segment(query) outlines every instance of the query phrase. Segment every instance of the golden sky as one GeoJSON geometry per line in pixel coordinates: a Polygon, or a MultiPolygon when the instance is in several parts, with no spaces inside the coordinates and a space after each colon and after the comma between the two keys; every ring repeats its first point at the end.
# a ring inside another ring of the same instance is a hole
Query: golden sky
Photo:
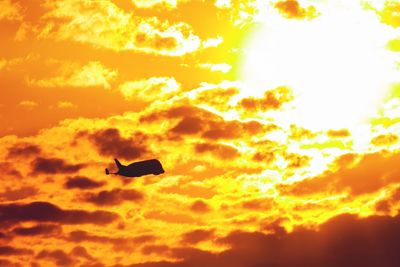
{"type": "Polygon", "coordinates": [[[66,0],[0,0],[0,255],[0,266],[171,267],[377,267],[400,267],[400,139],[400,0],[66,0]],[[114,157],[126,164],[155,157],[161,161],[166,172],[158,176],[148,176],[132,179],[105,175],[104,168],[115,171],[114,157]]]}

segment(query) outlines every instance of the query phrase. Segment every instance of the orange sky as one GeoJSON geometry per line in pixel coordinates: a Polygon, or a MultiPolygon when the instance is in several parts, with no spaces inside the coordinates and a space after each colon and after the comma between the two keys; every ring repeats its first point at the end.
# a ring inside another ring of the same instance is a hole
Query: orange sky
{"type": "Polygon", "coordinates": [[[0,266],[68,266],[209,267],[292,266],[326,267],[349,266],[400,266],[399,250],[400,216],[400,78],[399,67],[400,37],[400,1],[297,0],[202,0],[0,0],[0,148],[0,266]],[[115,170],[114,157],[125,163],[152,158],[160,159],[166,172],[159,176],[149,176],[133,179],[104,175],[104,168],[115,170]]]}

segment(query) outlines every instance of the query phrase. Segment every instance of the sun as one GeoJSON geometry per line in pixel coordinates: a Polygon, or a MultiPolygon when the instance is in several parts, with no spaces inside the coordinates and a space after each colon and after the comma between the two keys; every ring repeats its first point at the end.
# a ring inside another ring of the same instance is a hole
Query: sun
{"type": "Polygon", "coordinates": [[[374,114],[385,93],[394,81],[396,69],[394,62],[394,56],[385,47],[392,34],[393,29],[380,23],[375,13],[363,9],[361,5],[353,4],[357,1],[346,1],[354,3],[318,7],[319,16],[309,20],[287,19],[276,12],[269,12],[261,22],[259,27],[249,40],[246,50],[242,72],[242,79],[247,86],[248,94],[257,95],[266,90],[281,86],[288,86],[293,90],[295,97],[290,108],[280,114],[278,119],[313,129],[326,129],[348,127],[364,122],[374,114]]]}

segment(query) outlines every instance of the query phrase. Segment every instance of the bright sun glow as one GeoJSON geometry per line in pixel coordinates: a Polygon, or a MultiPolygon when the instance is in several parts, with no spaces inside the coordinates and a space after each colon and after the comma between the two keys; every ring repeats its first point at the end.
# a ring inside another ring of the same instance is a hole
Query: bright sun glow
{"type": "Polygon", "coordinates": [[[394,79],[394,71],[393,57],[389,51],[384,48],[390,38],[392,29],[380,23],[373,12],[366,11],[352,1],[347,1],[353,3],[331,6],[317,7],[321,15],[311,20],[294,20],[286,19],[276,13],[265,14],[268,18],[250,40],[242,73],[244,81],[251,90],[247,93],[255,95],[262,93],[262,91],[284,85],[289,86],[296,96],[291,109],[281,119],[291,123],[295,123],[313,129],[322,129],[354,126],[371,116],[375,111],[376,106],[380,101],[394,79]]]}

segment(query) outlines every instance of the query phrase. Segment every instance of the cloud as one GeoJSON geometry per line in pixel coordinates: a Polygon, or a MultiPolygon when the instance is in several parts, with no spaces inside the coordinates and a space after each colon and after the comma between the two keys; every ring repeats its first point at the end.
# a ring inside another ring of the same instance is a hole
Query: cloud
{"type": "Polygon", "coordinates": [[[161,101],[170,98],[175,95],[180,90],[180,86],[174,78],[168,77],[150,77],[152,78],[135,81],[131,81],[125,82],[118,87],[124,97],[129,100],[132,99],[141,99],[151,102],[157,100],[161,101]]]}
{"type": "Polygon", "coordinates": [[[55,262],[57,266],[71,266],[75,263],[74,259],[62,250],[61,249],[58,249],[54,250],[43,250],[35,257],[39,259],[47,258],[55,262]]]}
{"type": "Polygon", "coordinates": [[[391,145],[395,143],[399,140],[399,137],[396,135],[390,133],[386,134],[378,135],[371,140],[371,143],[376,146],[387,146],[391,145]]]}
{"type": "Polygon", "coordinates": [[[84,176],[77,176],[73,177],[68,177],[67,180],[64,185],[66,189],[79,189],[83,190],[88,189],[92,189],[100,187],[104,185],[105,183],[106,182],[102,182],[96,181],[84,176]]]}
{"type": "Polygon", "coordinates": [[[400,5],[397,1],[385,1],[385,4],[383,9],[376,12],[380,15],[381,21],[381,22],[396,28],[400,27],[400,17],[399,13],[400,5]]]}
{"type": "Polygon", "coordinates": [[[275,8],[285,17],[291,19],[310,19],[315,18],[318,14],[318,13],[314,6],[310,6],[306,8],[301,7],[298,1],[296,0],[286,0],[282,1],[279,1],[274,4],[275,8]]]}
{"type": "Polygon", "coordinates": [[[49,11],[44,15],[45,24],[42,28],[39,37],[60,40],[72,40],[76,42],[91,44],[95,47],[110,49],[116,51],[130,51],[167,56],[181,56],[195,51],[201,48],[201,41],[199,37],[193,34],[193,30],[188,24],[181,22],[171,23],[167,20],[161,21],[156,17],[142,17],[135,14],[126,12],[113,3],[108,1],[94,1],[84,2],[77,0],[64,0],[66,1],[48,2],[46,5],[49,11]]]}
{"type": "Polygon", "coordinates": [[[28,157],[37,155],[41,153],[41,149],[38,145],[27,143],[17,143],[8,149],[8,158],[24,157],[28,157]]]}
{"type": "Polygon", "coordinates": [[[281,108],[283,104],[284,104],[293,100],[293,96],[291,92],[288,88],[284,87],[279,87],[272,90],[266,91],[263,98],[256,98],[252,97],[244,98],[239,102],[239,107],[240,107],[248,111],[257,112],[264,112],[270,110],[275,110],[281,108]]]}
{"type": "Polygon", "coordinates": [[[204,241],[209,241],[213,239],[214,235],[214,230],[209,230],[197,229],[199,230],[195,230],[188,232],[184,233],[182,236],[182,242],[188,244],[197,244],[204,241]]]}
{"type": "Polygon", "coordinates": [[[22,177],[21,173],[14,167],[14,165],[9,162],[0,162],[0,171],[4,174],[10,176],[12,176],[20,178],[22,177]]]}
{"type": "Polygon", "coordinates": [[[186,0],[132,0],[132,1],[135,5],[136,6],[140,8],[153,8],[156,6],[168,8],[176,8],[178,3],[181,2],[188,1],[186,0]]]}
{"type": "Polygon", "coordinates": [[[198,198],[211,198],[215,195],[217,194],[216,190],[207,186],[203,185],[195,184],[187,184],[182,181],[180,181],[178,185],[174,185],[161,188],[160,191],[161,193],[174,194],[184,195],[189,197],[198,198]]]}
{"type": "MultiPolygon", "coordinates": [[[[165,110],[156,111],[148,115],[143,115],[140,120],[143,123],[152,123],[166,121],[174,125],[169,129],[170,138],[173,139],[179,138],[183,136],[189,136],[197,135],[209,140],[215,140],[224,139],[226,140],[243,138],[249,136],[261,135],[274,129],[276,126],[263,124],[255,120],[242,121],[236,120],[227,120],[223,117],[205,109],[194,106],[185,105],[183,106],[172,106],[165,110]]],[[[216,98],[217,96],[212,97],[216,98]]]]}
{"type": "Polygon", "coordinates": [[[328,170],[322,174],[316,177],[310,178],[290,184],[284,184],[277,186],[282,194],[290,194],[300,196],[322,193],[331,194],[347,192],[354,196],[376,192],[378,190],[390,184],[399,182],[400,176],[400,170],[397,165],[400,159],[400,154],[387,155],[381,152],[379,153],[367,154],[359,156],[358,162],[356,156],[344,157],[338,158],[336,164],[338,165],[336,170],[328,170]]]}
{"type": "Polygon", "coordinates": [[[231,70],[232,66],[226,63],[218,63],[220,64],[212,63],[202,63],[197,65],[201,68],[208,69],[213,72],[218,72],[227,73],[231,70]]]}
{"type": "Polygon", "coordinates": [[[115,70],[109,69],[105,67],[98,61],[89,61],[86,65],[82,65],[75,63],[63,63],[62,67],[58,72],[55,77],[48,78],[42,79],[28,79],[28,84],[43,87],[97,87],[110,88],[111,84],[109,83],[114,80],[118,72],[115,70]]]}
{"type": "Polygon", "coordinates": [[[307,166],[311,160],[311,157],[306,155],[302,155],[294,153],[284,153],[284,158],[288,163],[287,162],[287,167],[292,169],[297,168],[301,168],[307,166]]]}
{"type": "Polygon", "coordinates": [[[232,159],[236,157],[240,154],[235,148],[227,145],[215,143],[199,143],[195,145],[195,151],[198,153],[210,153],[221,159],[226,159],[224,160],[232,159]]]}
{"type": "Polygon", "coordinates": [[[345,267],[358,266],[373,267],[377,266],[388,267],[397,266],[400,262],[397,251],[400,249],[398,241],[400,229],[400,216],[392,217],[387,216],[383,217],[375,216],[362,219],[352,215],[341,215],[330,220],[320,226],[318,230],[310,230],[302,228],[297,229],[291,233],[282,232],[276,233],[270,233],[235,231],[222,238],[217,239],[217,243],[231,247],[221,252],[213,252],[192,248],[176,248],[170,250],[170,255],[174,257],[175,261],[148,262],[134,265],[136,267],[161,267],[166,266],[170,267],[193,266],[227,266],[236,267],[259,266],[274,266],[287,267],[298,266],[319,267],[323,266],[328,267],[341,266],[345,267]]]}
{"type": "Polygon", "coordinates": [[[400,201],[400,187],[397,185],[394,189],[386,191],[386,195],[381,199],[378,200],[375,205],[375,209],[378,213],[379,214],[388,214],[388,215],[392,214],[392,210],[393,211],[397,212],[397,207],[400,201]]]}
{"type": "Polygon", "coordinates": [[[0,20],[20,21],[21,20],[23,19],[22,9],[20,5],[16,3],[14,3],[10,0],[2,0],[0,3],[0,20]]]}
{"type": "Polygon", "coordinates": [[[58,107],[56,108],[65,109],[73,109],[77,108],[77,105],[73,104],[72,102],[66,101],[59,101],[56,106],[58,107]]]}
{"type": "Polygon", "coordinates": [[[38,103],[34,101],[28,100],[23,100],[25,101],[21,101],[18,105],[25,108],[30,109],[34,108],[38,106],[38,103]]]}
{"type": "Polygon", "coordinates": [[[32,169],[33,174],[48,174],[69,173],[73,173],[77,172],[85,166],[84,164],[70,164],[66,163],[63,159],[55,158],[48,158],[38,157],[31,163],[32,169]]]}
{"type": "Polygon", "coordinates": [[[87,193],[85,197],[86,201],[87,201],[99,206],[109,206],[121,204],[124,201],[131,201],[135,202],[143,199],[143,194],[140,192],[133,189],[114,189],[109,191],[105,190],[101,191],[97,193],[87,193]]]}
{"type": "Polygon", "coordinates": [[[93,258],[87,251],[84,247],[80,246],[75,246],[71,251],[71,253],[70,254],[74,256],[85,258],[90,260],[94,259],[93,258]]]}
{"type": "Polygon", "coordinates": [[[17,255],[33,254],[33,251],[29,249],[16,248],[11,246],[0,246],[0,256],[17,255]]]}
{"type": "Polygon", "coordinates": [[[52,224],[40,224],[30,227],[17,227],[12,230],[12,234],[19,236],[29,236],[46,235],[50,235],[59,234],[63,231],[60,225],[52,224]]]}
{"type": "Polygon", "coordinates": [[[196,117],[183,117],[176,126],[171,129],[171,132],[178,134],[195,134],[199,133],[202,129],[203,127],[203,123],[201,119],[196,117]]]}
{"type": "Polygon", "coordinates": [[[115,128],[108,128],[89,134],[88,135],[89,140],[94,144],[100,154],[104,156],[116,158],[120,158],[130,160],[138,158],[146,154],[148,150],[145,145],[147,138],[143,133],[137,132],[129,138],[125,138],[121,136],[119,130],[115,128]]]}
{"type": "Polygon", "coordinates": [[[202,86],[199,88],[191,91],[187,93],[188,97],[189,97],[191,102],[195,105],[208,106],[220,111],[227,111],[233,109],[233,103],[230,103],[234,96],[238,95],[240,91],[239,87],[234,83],[227,82],[223,82],[216,85],[212,84],[202,83],[202,86]]]}
{"type": "Polygon", "coordinates": [[[206,213],[210,211],[211,211],[211,209],[207,203],[205,201],[201,200],[197,200],[191,204],[190,208],[193,212],[198,213],[206,213]]]}
{"type": "Polygon", "coordinates": [[[274,206],[277,203],[271,198],[253,198],[255,199],[250,199],[242,202],[242,207],[249,210],[264,211],[271,210],[274,206]]]}
{"type": "Polygon", "coordinates": [[[101,225],[108,224],[114,221],[119,217],[116,213],[105,211],[66,210],[60,208],[48,202],[33,202],[25,204],[4,204],[0,205],[0,221],[5,222],[23,222],[27,221],[46,222],[58,222],[64,224],[96,224],[101,225]]]}
{"type": "Polygon", "coordinates": [[[346,129],[342,129],[338,130],[329,130],[327,133],[328,136],[334,138],[342,138],[349,137],[351,135],[349,131],[346,129]]]}
{"type": "Polygon", "coordinates": [[[119,251],[120,250],[130,251],[131,253],[133,247],[137,247],[143,244],[154,241],[156,237],[152,235],[139,235],[134,237],[130,235],[129,237],[106,236],[102,235],[93,234],[89,232],[81,230],[77,230],[69,233],[68,240],[76,243],[87,242],[101,243],[103,244],[105,243],[113,245],[114,249],[119,251]]]}
{"type": "Polygon", "coordinates": [[[144,255],[156,254],[158,255],[163,254],[169,251],[169,247],[165,245],[147,245],[143,247],[141,251],[144,255]]]}
{"type": "Polygon", "coordinates": [[[30,186],[24,186],[17,189],[12,189],[8,187],[6,187],[6,190],[1,193],[0,194],[0,199],[8,201],[14,201],[23,199],[31,197],[37,195],[39,191],[36,187],[30,186]]]}

